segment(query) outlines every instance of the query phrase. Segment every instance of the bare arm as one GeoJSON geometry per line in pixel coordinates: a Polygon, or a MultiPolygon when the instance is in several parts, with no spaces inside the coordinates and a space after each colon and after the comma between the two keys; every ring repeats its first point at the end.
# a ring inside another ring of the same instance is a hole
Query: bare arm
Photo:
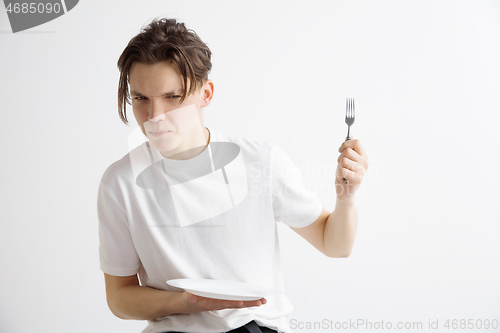
{"type": "Polygon", "coordinates": [[[335,210],[330,215],[327,220],[324,231],[324,245],[327,252],[331,253],[333,257],[348,257],[351,253],[354,245],[358,222],[358,214],[354,202],[347,203],[337,200],[335,210]]]}
{"type": "Polygon", "coordinates": [[[352,139],[344,142],[339,149],[340,154],[338,160],[335,182],[337,197],[335,210],[330,214],[324,207],[322,212],[317,220],[311,224],[303,228],[291,228],[328,257],[337,258],[345,258],[350,256],[355,241],[355,237],[358,223],[358,216],[355,204],[355,194],[368,167],[367,155],[358,139],[352,139]],[[347,183],[343,180],[347,178],[347,183]]]}
{"type": "Polygon", "coordinates": [[[182,293],[170,291],[153,289],[153,288],[140,286],[137,275],[122,277],[104,274],[105,279],[107,302],[110,309],[113,314],[122,319],[129,319],[144,320],[162,317],[170,314],[179,313],[183,310],[181,300],[182,293]]]}
{"type": "Polygon", "coordinates": [[[356,209],[353,203],[346,203],[337,201],[335,210],[331,213],[324,208],[317,220],[308,226],[301,228],[291,228],[321,252],[327,256],[333,258],[345,258],[349,256],[352,250],[354,244],[358,218],[356,209]]]}
{"type": "Polygon", "coordinates": [[[114,315],[122,319],[149,320],[180,313],[191,313],[205,311],[217,310],[229,308],[241,308],[246,307],[259,306],[267,302],[264,298],[254,301],[236,301],[220,300],[196,296],[186,292],[179,292],[156,289],[144,286],[140,286],[137,275],[122,277],[104,274],[105,278],[107,301],[109,308],[114,315]]]}

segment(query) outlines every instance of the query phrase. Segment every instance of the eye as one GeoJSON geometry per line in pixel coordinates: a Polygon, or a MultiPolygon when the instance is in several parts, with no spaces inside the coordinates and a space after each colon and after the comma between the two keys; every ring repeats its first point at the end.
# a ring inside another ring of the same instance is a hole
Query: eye
{"type": "Polygon", "coordinates": [[[169,98],[179,98],[182,96],[176,95],[169,95],[165,97],[169,98]]]}
{"type": "Polygon", "coordinates": [[[146,98],[142,96],[137,96],[139,97],[135,97],[134,99],[139,100],[143,100],[146,98]]]}

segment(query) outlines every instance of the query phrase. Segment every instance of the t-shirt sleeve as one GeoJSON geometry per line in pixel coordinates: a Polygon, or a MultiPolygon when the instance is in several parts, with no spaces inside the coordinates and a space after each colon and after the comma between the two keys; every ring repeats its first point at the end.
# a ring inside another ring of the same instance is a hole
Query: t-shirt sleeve
{"type": "Polygon", "coordinates": [[[308,226],[318,218],[322,211],[323,207],[317,194],[306,188],[303,182],[301,173],[299,169],[285,152],[277,146],[272,146],[271,151],[270,163],[271,167],[271,191],[273,199],[273,208],[275,219],[286,224],[291,227],[299,228],[308,226]]]}
{"type": "Polygon", "coordinates": [[[99,224],[99,251],[100,267],[103,272],[110,275],[119,276],[130,276],[136,274],[139,270],[141,263],[134,246],[129,227],[127,216],[118,194],[118,189],[110,186],[101,180],[98,192],[97,208],[99,224]]]}

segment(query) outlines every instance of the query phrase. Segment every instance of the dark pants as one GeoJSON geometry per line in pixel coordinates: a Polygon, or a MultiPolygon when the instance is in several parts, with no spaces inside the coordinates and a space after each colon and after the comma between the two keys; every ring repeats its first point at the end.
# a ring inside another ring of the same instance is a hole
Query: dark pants
{"type": "Polygon", "coordinates": [[[277,331],[271,329],[264,326],[258,326],[258,325],[255,321],[251,321],[245,325],[227,332],[228,333],[276,333],[277,331]]]}
{"type": "MultiPolygon", "coordinates": [[[[229,331],[226,333],[276,333],[277,331],[271,329],[263,326],[258,326],[258,324],[254,321],[252,321],[240,327],[229,331]]],[[[172,331],[168,333],[185,333],[183,332],[176,332],[172,331]]]]}

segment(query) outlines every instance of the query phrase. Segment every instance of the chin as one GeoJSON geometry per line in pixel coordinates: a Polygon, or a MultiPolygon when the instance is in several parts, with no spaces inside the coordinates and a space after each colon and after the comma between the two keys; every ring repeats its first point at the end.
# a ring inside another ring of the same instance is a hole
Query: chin
{"type": "Polygon", "coordinates": [[[153,147],[161,152],[162,151],[170,151],[178,147],[179,143],[177,139],[167,139],[169,140],[154,138],[148,138],[150,143],[153,147]]]}

